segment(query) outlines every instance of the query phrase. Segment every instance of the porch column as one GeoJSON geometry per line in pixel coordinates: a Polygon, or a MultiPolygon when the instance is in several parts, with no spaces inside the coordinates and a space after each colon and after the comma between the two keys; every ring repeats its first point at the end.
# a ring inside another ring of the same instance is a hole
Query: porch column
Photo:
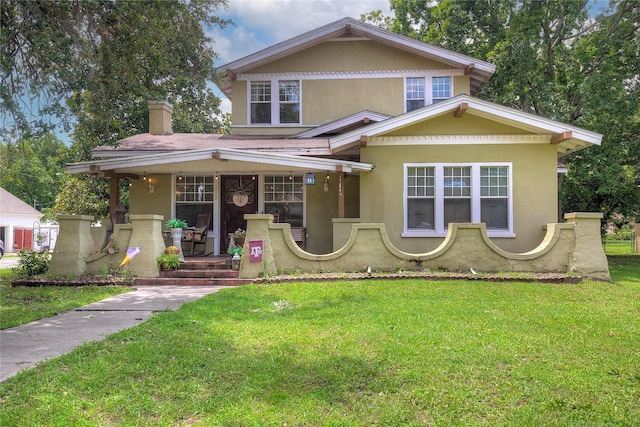
{"type": "Polygon", "coordinates": [[[94,242],[92,238],[91,227],[91,223],[95,217],[86,215],[60,215],[56,218],[59,224],[59,232],[56,244],[50,260],[49,269],[49,274],[62,276],[71,275],[77,276],[86,272],[86,265],[87,259],[95,250],[94,242]]]}
{"type": "Polygon", "coordinates": [[[576,212],[572,213],[566,213],[564,217],[566,221],[575,223],[575,245],[574,252],[569,264],[570,271],[598,280],[611,281],[608,266],[608,262],[602,246],[600,231],[601,219],[604,217],[602,213],[576,212]]]}
{"type": "Polygon", "coordinates": [[[123,177],[123,175],[112,173],[104,175],[110,179],[109,209],[112,229],[115,229],[115,224],[124,223],[124,207],[119,204],[119,194],[120,196],[119,185],[120,181],[123,177]]]}
{"type": "Polygon", "coordinates": [[[344,182],[345,174],[343,171],[341,166],[337,166],[336,170],[338,177],[338,218],[345,218],[345,211],[344,190],[344,182]]]}

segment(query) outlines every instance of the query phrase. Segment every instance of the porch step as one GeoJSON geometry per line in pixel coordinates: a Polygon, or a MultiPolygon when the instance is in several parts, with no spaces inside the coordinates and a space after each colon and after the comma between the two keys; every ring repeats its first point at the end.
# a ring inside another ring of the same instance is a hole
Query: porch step
{"type": "Polygon", "coordinates": [[[161,271],[160,273],[160,277],[167,278],[238,278],[240,272],[229,269],[177,269],[179,270],[161,271]]]}
{"type": "Polygon", "coordinates": [[[251,284],[252,279],[239,279],[239,272],[231,269],[229,257],[211,257],[195,258],[185,258],[178,270],[161,271],[159,277],[151,278],[134,278],[132,282],[132,286],[141,285],[162,285],[185,286],[237,286],[251,284]]]}
{"type": "Polygon", "coordinates": [[[177,286],[237,286],[246,285],[252,283],[252,279],[228,278],[193,278],[171,277],[158,277],[154,278],[134,278],[132,282],[133,287],[145,285],[156,286],[166,285],[177,286]]]}

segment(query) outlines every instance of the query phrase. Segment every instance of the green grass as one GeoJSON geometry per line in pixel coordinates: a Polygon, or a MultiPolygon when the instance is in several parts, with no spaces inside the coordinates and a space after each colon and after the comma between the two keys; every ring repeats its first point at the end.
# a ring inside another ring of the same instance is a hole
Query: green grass
{"type": "Polygon", "coordinates": [[[140,326],[113,335],[101,342],[86,344],[68,354],[24,372],[0,385],[0,425],[23,426],[41,425],[266,426],[272,425],[387,426],[435,425],[452,426],[566,426],[639,425],[640,408],[640,257],[611,257],[612,283],[586,281],[575,286],[510,282],[453,281],[433,282],[421,280],[282,284],[244,287],[226,290],[185,305],[175,312],[159,313],[140,326]]]}
{"type": "Polygon", "coordinates": [[[606,254],[611,255],[632,254],[632,251],[635,250],[635,242],[630,240],[624,241],[608,240],[603,246],[606,254]]]}
{"type": "Polygon", "coordinates": [[[131,288],[119,286],[70,286],[10,287],[11,280],[17,276],[12,269],[0,269],[0,329],[5,329],[55,315],[111,296],[130,291],[131,288]]]}

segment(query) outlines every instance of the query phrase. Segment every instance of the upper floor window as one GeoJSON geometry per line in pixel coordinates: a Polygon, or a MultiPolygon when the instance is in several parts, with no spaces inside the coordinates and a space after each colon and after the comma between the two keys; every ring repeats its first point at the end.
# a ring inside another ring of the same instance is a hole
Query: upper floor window
{"type": "Polygon", "coordinates": [[[267,81],[254,81],[250,83],[250,124],[296,124],[300,123],[300,80],[269,80],[267,81]],[[277,93],[277,98],[271,95],[277,93]]]}
{"type": "Polygon", "coordinates": [[[451,77],[434,77],[430,78],[418,77],[405,78],[405,106],[406,112],[410,112],[428,105],[440,102],[451,97],[452,92],[451,83],[451,77]]]}
{"type": "Polygon", "coordinates": [[[485,222],[489,236],[513,237],[512,224],[511,164],[483,164],[475,163],[473,164],[405,164],[405,217],[404,236],[421,236],[446,235],[448,223],[463,222],[485,222]]]}
{"type": "Polygon", "coordinates": [[[432,77],[432,99],[434,104],[442,101],[446,99],[451,97],[451,77],[432,77]]]}
{"type": "Polygon", "coordinates": [[[258,81],[256,82],[251,82],[251,124],[263,123],[270,124],[271,122],[271,81],[258,81]]]}
{"type": "Polygon", "coordinates": [[[408,112],[421,108],[425,106],[425,78],[406,78],[406,112],[408,112]]]}

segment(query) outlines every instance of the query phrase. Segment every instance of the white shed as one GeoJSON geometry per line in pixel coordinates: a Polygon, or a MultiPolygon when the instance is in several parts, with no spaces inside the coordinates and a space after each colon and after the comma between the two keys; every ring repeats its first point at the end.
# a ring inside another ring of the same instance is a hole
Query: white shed
{"type": "Polygon", "coordinates": [[[44,224],[39,223],[43,214],[4,189],[0,187],[0,238],[5,244],[5,249],[7,253],[17,252],[22,249],[44,250],[53,249],[58,232],[58,225],[44,224]]]}

